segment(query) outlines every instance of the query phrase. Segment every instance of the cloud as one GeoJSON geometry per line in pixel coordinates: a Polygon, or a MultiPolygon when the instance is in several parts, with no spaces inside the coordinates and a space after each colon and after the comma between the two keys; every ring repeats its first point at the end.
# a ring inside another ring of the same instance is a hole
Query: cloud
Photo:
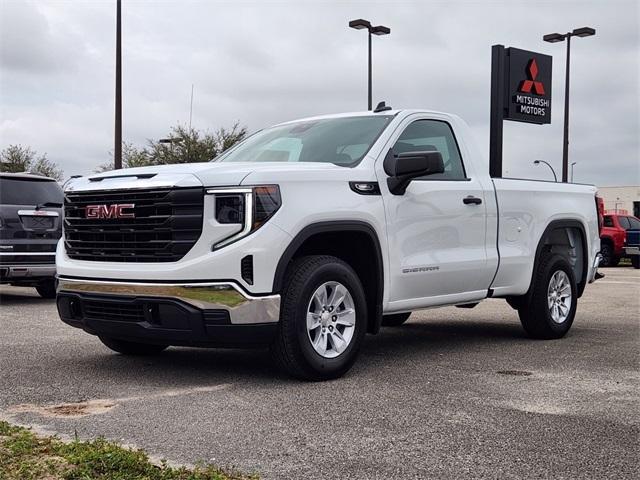
{"type": "MultiPolygon", "coordinates": [[[[123,59],[124,139],[139,144],[165,135],[172,124],[189,122],[190,85],[194,85],[193,125],[209,131],[239,121],[253,130],[294,118],[325,113],[361,110],[366,106],[366,33],[347,28],[348,20],[362,17],[391,27],[391,36],[374,37],[374,101],[383,100],[397,108],[426,108],[457,113],[469,123],[483,152],[488,151],[490,46],[499,43],[554,55],[553,124],[541,127],[507,122],[505,126],[505,167],[512,176],[548,179],[549,172],[531,164],[537,158],[548,160],[559,172],[562,147],[564,44],[543,44],[541,34],[588,25],[596,27],[597,36],[573,41],[572,58],[570,153],[576,164],[576,181],[604,184],[639,183],[638,3],[634,1],[602,2],[504,1],[396,2],[123,2],[123,59]]],[[[5,0],[1,5],[0,147],[15,142],[29,145],[61,163],[67,174],[86,173],[107,160],[113,147],[113,105],[115,2],[27,2],[5,0]]]]}
{"type": "Polygon", "coordinates": [[[48,75],[71,70],[77,67],[80,57],[71,54],[76,40],[72,32],[53,29],[45,13],[38,10],[37,5],[33,3],[12,1],[6,1],[1,5],[0,26],[1,35],[0,50],[0,63],[5,71],[2,77],[19,74],[36,75],[48,75]]]}

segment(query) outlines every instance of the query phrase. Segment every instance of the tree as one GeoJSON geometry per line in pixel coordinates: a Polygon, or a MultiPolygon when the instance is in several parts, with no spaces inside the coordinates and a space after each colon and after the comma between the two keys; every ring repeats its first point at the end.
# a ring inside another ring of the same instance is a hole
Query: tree
{"type": "MultiPolygon", "coordinates": [[[[170,132],[163,142],[149,139],[146,147],[140,149],[128,143],[123,143],[123,167],[128,168],[141,166],[201,162],[207,162],[246,137],[247,133],[246,127],[242,127],[236,122],[230,129],[220,128],[212,133],[204,132],[178,125],[170,128],[170,132]]],[[[108,171],[113,169],[113,161],[100,166],[97,171],[108,171]]]]}
{"type": "Polygon", "coordinates": [[[40,155],[28,146],[16,145],[10,145],[0,152],[0,171],[13,173],[26,172],[45,176],[56,179],[58,181],[62,181],[63,177],[63,170],[53,161],[46,158],[46,154],[40,155]]]}

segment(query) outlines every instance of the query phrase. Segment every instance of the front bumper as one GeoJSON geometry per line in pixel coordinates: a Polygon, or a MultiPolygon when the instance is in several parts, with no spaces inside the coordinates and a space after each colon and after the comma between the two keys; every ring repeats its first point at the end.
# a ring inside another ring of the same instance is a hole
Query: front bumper
{"type": "Polygon", "coordinates": [[[24,281],[55,277],[56,271],[55,264],[47,265],[23,265],[19,264],[15,265],[5,264],[0,264],[0,280],[5,281],[24,281]]]}
{"type": "Polygon", "coordinates": [[[636,246],[633,246],[629,247],[625,247],[625,254],[629,256],[638,255],[640,255],[640,247],[636,246]]]}
{"type": "Polygon", "coordinates": [[[280,295],[250,296],[231,282],[158,283],[106,281],[71,278],[59,276],[57,305],[61,319],[69,325],[83,329],[89,333],[145,343],[159,343],[171,345],[214,346],[236,346],[270,343],[279,321],[280,295]]]}

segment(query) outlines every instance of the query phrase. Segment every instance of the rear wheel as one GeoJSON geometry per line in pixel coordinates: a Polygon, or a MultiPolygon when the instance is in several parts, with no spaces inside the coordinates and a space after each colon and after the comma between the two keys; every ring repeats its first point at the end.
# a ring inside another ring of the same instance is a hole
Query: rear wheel
{"type": "Polygon", "coordinates": [[[35,287],[37,292],[42,298],[51,299],[56,299],[56,283],[55,279],[51,279],[43,282],[35,287]]]}
{"type": "Polygon", "coordinates": [[[640,269],[640,255],[633,255],[631,258],[631,262],[633,267],[636,269],[640,269]]]}
{"type": "Polygon", "coordinates": [[[358,276],[348,264],[333,256],[309,256],[295,260],[288,269],[282,294],[280,320],[277,336],[272,346],[272,353],[277,363],[289,374],[300,379],[318,381],[340,377],[350,369],[356,359],[366,331],[367,310],[364,291],[358,276]]]}
{"type": "Polygon", "coordinates": [[[575,316],[577,304],[577,290],[575,278],[571,266],[565,258],[559,255],[548,254],[543,257],[533,280],[531,295],[527,302],[523,302],[518,311],[521,322],[528,335],[534,338],[545,339],[562,338],[570,329],[575,316]]]}
{"type": "Polygon", "coordinates": [[[158,354],[168,348],[168,345],[147,344],[143,343],[132,342],[111,338],[112,337],[99,336],[100,341],[107,347],[116,352],[126,355],[142,356],[158,354]]]}
{"type": "Polygon", "coordinates": [[[604,267],[614,267],[618,265],[620,259],[614,255],[614,252],[612,244],[608,242],[603,242],[601,246],[601,252],[602,257],[601,266],[604,267]]]}
{"type": "Polygon", "coordinates": [[[406,322],[410,316],[412,312],[406,312],[404,313],[392,314],[383,316],[382,323],[383,326],[392,326],[390,327],[400,326],[406,322]]]}

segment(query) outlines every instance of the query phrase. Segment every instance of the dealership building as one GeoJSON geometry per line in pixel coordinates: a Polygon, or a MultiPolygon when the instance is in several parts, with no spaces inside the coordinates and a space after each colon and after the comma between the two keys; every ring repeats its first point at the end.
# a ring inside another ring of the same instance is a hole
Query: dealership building
{"type": "Polygon", "coordinates": [[[633,186],[624,186],[598,187],[598,193],[604,200],[605,211],[614,212],[621,214],[630,214],[640,218],[640,184],[633,186]]]}

